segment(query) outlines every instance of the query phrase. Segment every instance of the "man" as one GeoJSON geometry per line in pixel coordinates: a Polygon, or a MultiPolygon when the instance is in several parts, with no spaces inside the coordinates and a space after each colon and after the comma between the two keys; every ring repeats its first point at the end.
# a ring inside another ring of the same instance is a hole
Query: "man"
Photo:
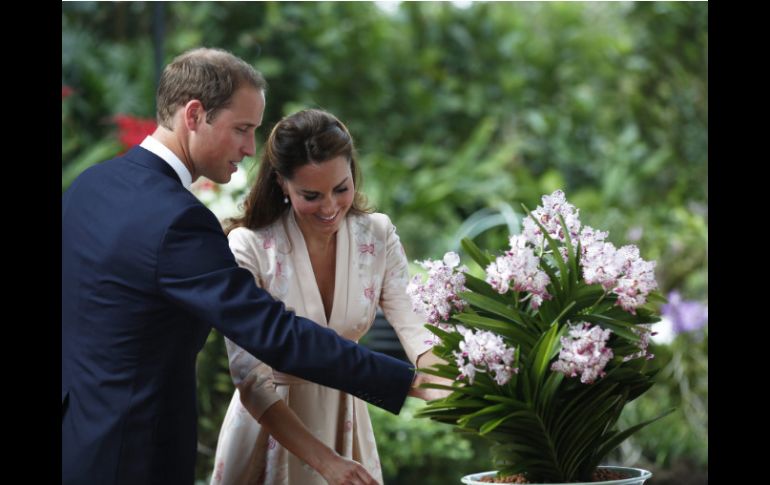
{"type": "MultiPolygon", "coordinates": [[[[73,183],[62,199],[62,482],[68,484],[193,484],[196,447],[195,359],[212,327],[277,370],[348,392],[392,412],[398,412],[408,394],[428,399],[441,396],[416,387],[428,379],[400,361],[365,349],[337,336],[333,331],[293,314],[255,285],[250,272],[237,266],[216,217],[186,189],[199,176],[227,184],[243,157],[255,155],[254,131],[262,123],[265,80],[248,64],[226,52],[214,49],[195,49],[176,58],[162,73],[157,95],[158,128],[152,135],[123,155],[85,170],[73,183]]],[[[371,483],[368,475],[356,478],[353,483],[371,483]]]]}

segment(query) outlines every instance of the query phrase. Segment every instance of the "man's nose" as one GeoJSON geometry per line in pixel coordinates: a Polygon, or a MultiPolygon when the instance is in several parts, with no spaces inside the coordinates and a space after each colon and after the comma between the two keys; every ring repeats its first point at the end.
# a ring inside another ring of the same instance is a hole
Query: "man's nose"
{"type": "Polygon", "coordinates": [[[243,153],[247,156],[254,156],[256,152],[256,145],[255,136],[251,135],[253,136],[249,137],[244,147],[243,148],[243,153]]]}

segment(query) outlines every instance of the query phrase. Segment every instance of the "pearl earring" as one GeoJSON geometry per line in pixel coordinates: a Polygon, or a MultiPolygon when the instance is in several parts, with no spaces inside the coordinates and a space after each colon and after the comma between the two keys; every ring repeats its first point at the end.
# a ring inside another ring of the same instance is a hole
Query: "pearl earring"
{"type": "Polygon", "coordinates": [[[289,203],[289,199],[288,196],[285,195],[283,201],[286,205],[287,204],[289,203]]]}

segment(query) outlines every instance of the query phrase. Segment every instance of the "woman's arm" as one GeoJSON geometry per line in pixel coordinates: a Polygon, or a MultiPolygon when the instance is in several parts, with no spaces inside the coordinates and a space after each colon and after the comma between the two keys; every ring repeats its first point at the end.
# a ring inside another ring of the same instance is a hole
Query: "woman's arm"
{"type": "MultiPolygon", "coordinates": [[[[408,358],[418,369],[429,367],[437,363],[445,364],[446,361],[432,353],[435,336],[424,328],[426,318],[414,312],[410,298],[405,291],[409,280],[408,261],[395,227],[388,218],[385,239],[385,271],[382,290],[379,303],[388,321],[396,332],[408,358]]],[[[413,385],[413,392],[416,387],[420,390],[409,394],[427,400],[441,399],[449,395],[451,391],[440,389],[421,389],[419,384],[428,383],[452,386],[451,380],[423,373],[417,372],[413,385]]]]}
{"type": "Polygon", "coordinates": [[[283,400],[279,400],[267,409],[258,420],[263,427],[285,448],[320,473],[330,485],[378,485],[377,481],[357,462],[342,457],[315,437],[283,400]]]}

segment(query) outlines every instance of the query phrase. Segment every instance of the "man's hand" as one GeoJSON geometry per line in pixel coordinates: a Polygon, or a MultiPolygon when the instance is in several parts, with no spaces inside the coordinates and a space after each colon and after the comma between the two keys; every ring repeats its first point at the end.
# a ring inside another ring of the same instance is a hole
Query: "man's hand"
{"type": "MultiPolygon", "coordinates": [[[[418,371],[412,384],[412,386],[408,394],[410,396],[419,398],[428,401],[447,397],[453,391],[442,389],[430,389],[420,388],[421,384],[426,383],[439,384],[449,386],[454,382],[448,379],[427,374],[422,373],[418,371]]],[[[418,369],[430,367],[435,364],[446,364],[446,361],[437,356],[430,350],[418,356],[417,363],[418,369]]]]}
{"type": "Polygon", "coordinates": [[[330,485],[380,485],[365,469],[361,464],[352,460],[337,455],[325,461],[318,471],[330,485]]]}
{"type": "Polygon", "coordinates": [[[443,389],[421,388],[420,385],[424,383],[446,384],[447,380],[442,378],[422,373],[418,371],[407,395],[429,401],[444,398],[451,394],[452,391],[443,389]]]}

